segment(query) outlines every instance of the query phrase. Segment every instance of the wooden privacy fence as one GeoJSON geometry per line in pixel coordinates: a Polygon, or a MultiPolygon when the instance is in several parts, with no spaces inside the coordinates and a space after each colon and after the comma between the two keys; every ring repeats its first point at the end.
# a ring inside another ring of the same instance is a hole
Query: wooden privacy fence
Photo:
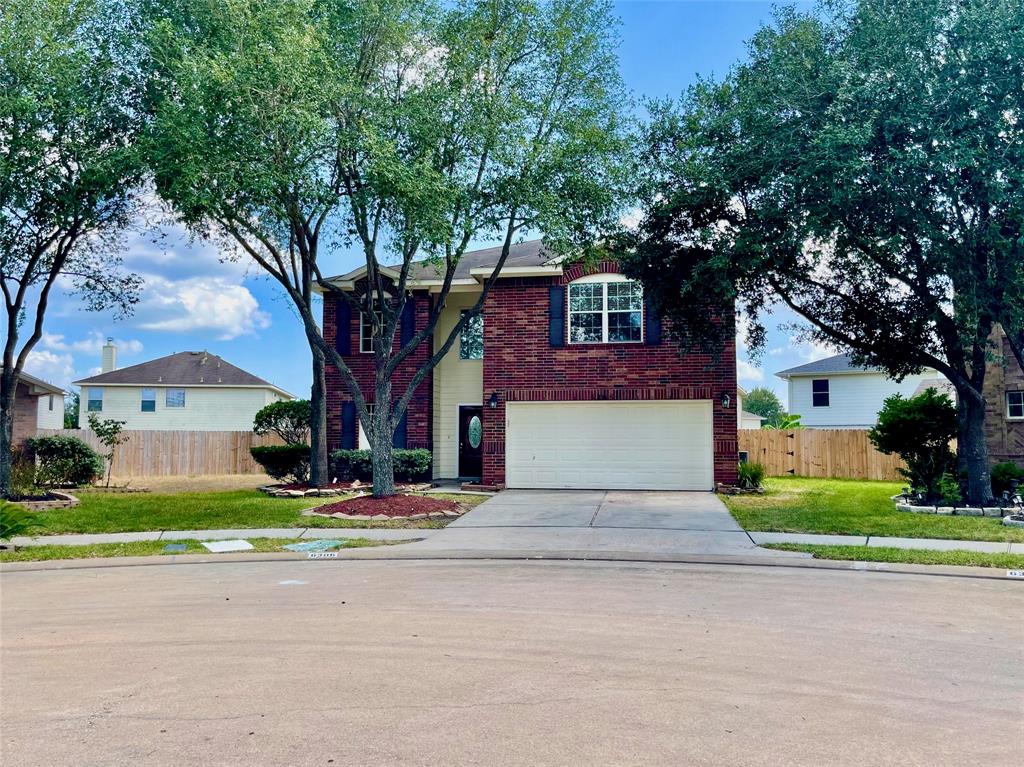
{"type": "MultiPolygon", "coordinates": [[[[252,431],[182,431],[141,430],[121,432],[128,439],[115,450],[112,474],[119,477],[173,476],[196,475],[249,474],[262,472],[262,468],[252,459],[248,448],[258,445],[283,444],[276,435],[257,436],[252,431]]],[[[102,455],[106,450],[89,429],[40,430],[38,436],[53,435],[71,436],[81,439],[102,455]]]]}
{"type": "Polygon", "coordinates": [[[872,446],[865,429],[824,429],[807,428],[789,431],[743,429],[738,432],[739,450],[747,452],[750,461],[763,464],[769,477],[792,475],[821,478],[837,478],[899,481],[903,479],[897,470],[906,466],[898,456],[881,454],[872,446]]]}

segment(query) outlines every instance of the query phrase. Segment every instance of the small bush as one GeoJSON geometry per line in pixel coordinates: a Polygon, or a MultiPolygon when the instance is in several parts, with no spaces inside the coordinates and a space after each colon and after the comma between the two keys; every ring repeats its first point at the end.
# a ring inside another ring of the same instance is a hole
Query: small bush
{"type": "Polygon", "coordinates": [[[11,498],[21,499],[45,494],[45,490],[38,485],[37,478],[37,473],[35,461],[31,454],[21,450],[15,449],[12,453],[12,461],[10,479],[11,498]]]}
{"type": "Polygon", "coordinates": [[[286,444],[291,445],[303,444],[307,440],[310,427],[311,413],[310,402],[306,400],[295,400],[293,401],[279,401],[266,406],[259,410],[255,416],[253,430],[257,434],[275,433],[283,439],[286,444]]]}
{"type": "MultiPolygon", "coordinates": [[[[348,480],[372,481],[372,454],[370,450],[336,450],[331,455],[334,467],[334,473],[337,477],[348,480]]],[[[431,451],[424,449],[395,449],[393,453],[395,480],[403,482],[419,481],[425,479],[430,469],[432,460],[431,451]]]]}
{"type": "Polygon", "coordinates": [[[1013,462],[1004,462],[995,465],[992,469],[991,476],[993,491],[996,497],[1000,497],[1004,491],[1011,491],[1011,481],[1016,480],[1024,485],[1024,468],[1018,466],[1013,462]]]}
{"type": "Polygon", "coordinates": [[[57,436],[41,437],[30,438],[25,442],[38,461],[38,469],[36,473],[36,482],[44,487],[89,485],[104,473],[103,459],[88,445],[77,437],[57,436]]]}
{"type": "Polygon", "coordinates": [[[303,483],[308,481],[310,469],[310,445],[298,444],[292,445],[258,446],[250,448],[250,452],[254,460],[262,466],[266,473],[275,479],[303,483]]]}
{"type": "Polygon", "coordinates": [[[953,506],[960,502],[962,498],[960,483],[958,478],[950,472],[946,472],[942,476],[938,483],[938,488],[937,492],[939,502],[946,506],[953,506]]]}
{"type": "Polygon", "coordinates": [[[0,501],[0,540],[9,540],[14,537],[24,535],[35,525],[35,517],[25,509],[17,505],[0,501]]]}
{"type": "Polygon", "coordinates": [[[765,467],[761,463],[743,462],[738,465],[738,486],[742,488],[753,489],[760,488],[766,473],[765,467]]]}

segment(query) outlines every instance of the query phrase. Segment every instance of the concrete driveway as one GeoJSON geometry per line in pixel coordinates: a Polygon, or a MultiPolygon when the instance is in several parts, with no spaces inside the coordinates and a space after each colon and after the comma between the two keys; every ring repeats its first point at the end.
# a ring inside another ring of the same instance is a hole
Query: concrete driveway
{"type": "Polygon", "coordinates": [[[534,554],[540,556],[596,557],[618,553],[659,557],[677,555],[802,557],[806,555],[760,549],[735,521],[721,501],[713,493],[687,492],[505,490],[422,542],[409,547],[420,551],[491,552],[534,554]]]}

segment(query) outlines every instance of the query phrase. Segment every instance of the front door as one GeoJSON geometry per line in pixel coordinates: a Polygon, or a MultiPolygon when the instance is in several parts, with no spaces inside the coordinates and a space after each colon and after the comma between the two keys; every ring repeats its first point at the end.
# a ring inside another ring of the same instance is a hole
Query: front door
{"type": "Polygon", "coordinates": [[[459,476],[463,478],[482,478],[482,406],[459,406],[459,459],[458,464],[459,476]]]}

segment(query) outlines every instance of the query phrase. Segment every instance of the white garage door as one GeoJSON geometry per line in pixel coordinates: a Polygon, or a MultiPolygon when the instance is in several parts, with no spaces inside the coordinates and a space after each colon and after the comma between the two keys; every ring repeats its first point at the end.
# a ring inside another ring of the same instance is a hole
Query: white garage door
{"type": "Polygon", "coordinates": [[[506,431],[506,485],[511,488],[556,488],[710,490],[713,485],[712,407],[709,401],[633,401],[611,402],[508,403],[506,431]]]}

